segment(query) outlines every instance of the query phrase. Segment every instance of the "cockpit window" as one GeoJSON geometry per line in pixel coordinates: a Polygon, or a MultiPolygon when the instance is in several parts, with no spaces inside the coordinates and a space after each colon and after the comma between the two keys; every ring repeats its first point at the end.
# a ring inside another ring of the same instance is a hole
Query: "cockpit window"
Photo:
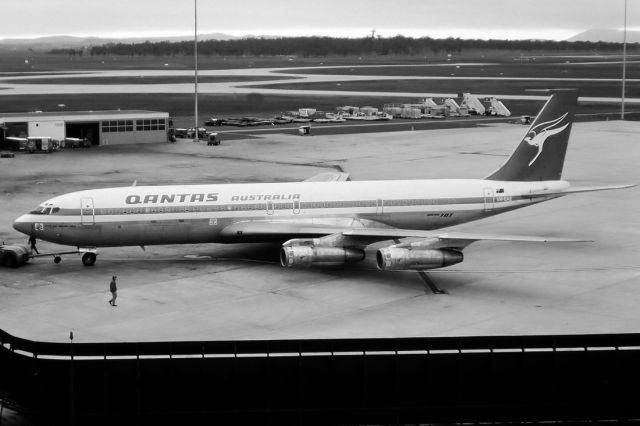
{"type": "Polygon", "coordinates": [[[38,215],[45,215],[50,213],[51,208],[43,206],[38,206],[36,209],[30,212],[29,213],[29,214],[38,215]]]}
{"type": "Polygon", "coordinates": [[[33,210],[28,214],[39,215],[43,215],[54,214],[58,213],[60,209],[57,207],[42,206],[38,206],[35,210],[33,210]]]}

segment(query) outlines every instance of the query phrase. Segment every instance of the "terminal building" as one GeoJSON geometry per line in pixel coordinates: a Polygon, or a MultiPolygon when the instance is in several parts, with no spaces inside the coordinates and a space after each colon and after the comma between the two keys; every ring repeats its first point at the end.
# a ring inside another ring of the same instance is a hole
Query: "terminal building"
{"type": "Polygon", "coordinates": [[[169,113],[165,112],[138,110],[107,110],[105,111],[70,111],[48,112],[10,113],[0,113],[0,137],[49,137],[60,140],[71,137],[89,140],[94,145],[134,144],[143,143],[167,142],[169,126],[169,113]]]}

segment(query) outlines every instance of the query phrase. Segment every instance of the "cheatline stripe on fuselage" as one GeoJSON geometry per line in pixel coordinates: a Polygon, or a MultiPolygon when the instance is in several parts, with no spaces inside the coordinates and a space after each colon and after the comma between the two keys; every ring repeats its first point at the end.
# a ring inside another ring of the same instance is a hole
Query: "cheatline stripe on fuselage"
{"type": "Polygon", "coordinates": [[[230,217],[230,211],[202,212],[139,213],[108,215],[94,215],[89,214],[84,216],[33,215],[33,222],[47,223],[57,226],[70,226],[118,223],[134,225],[148,223],[169,223],[178,222],[193,223],[214,220],[218,221],[235,220],[271,220],[290,219],[296,222],[314,219],[331,218],[359,218],[377,220],[392,226],[406,227],[406,224],[394,223],[393,218],[400,219],[396,214],[420,214],[427,220],[432,219],[438,221],[412,225],[418,228],[426,228],[433,229],[474,220],[471,215],[479,215],[475,219],[485,216],[490,216],[540,202],[555,197],[547,197],[532,199],[525,196],[518,196],[516,201],[501,201],[492,203],[488,209],[484,203],[484,199],[479,197],[477,202],[470,204],[450,204],[434,205],[427,210],[420,206],[388,206],[382,207],[382,211],[377,210],[374,204],[369,207],[360,209],[342,208],[301,209],[297,212],[290,208],[282,210],[275,210],[270,215],[262,202],[259,215],[255,210],[234,211],[230,217]]]}
{"type": "Polygon", "coordinates": [[[445,198],[437,199],[408,199],[336,201],[290,202],[281,203],[277,202],[269,202],[243,204],[237,203],[232,204],[167,206],[137,207],[103,208],[97,207],[93,209],[67,209],[61,208],[56,213],[44,214],[34,214],[34,216],[47,217],[80,216],[81,214],[99,216],[111,216],[152,215],[176,213],[208,213],[265,211],[269,203],[269,210],[280,211],[289,211],[295,209],[307,211],[314,211],[330,209],[359,208],[382,208],[394,211],[412,211],[407,209],[429,206],[437,206],[438,211],[452,207],[473,209],[480,205],[489,203],[503,207],[519,204],[521,200],[531,201],[531,196],[513,196],[501,197],[488,197],[445,198]]]}

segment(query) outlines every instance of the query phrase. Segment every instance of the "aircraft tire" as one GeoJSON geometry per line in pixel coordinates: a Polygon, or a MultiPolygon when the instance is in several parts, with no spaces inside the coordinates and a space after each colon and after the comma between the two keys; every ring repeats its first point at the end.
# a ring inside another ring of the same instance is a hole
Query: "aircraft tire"
{"type": "Polygon", "coordinates": [[[96,260],[96,255],[95,253],[87,252],[82,257],[82,263],[86,266],[92,266],[95,264],[96,260]]]}
{"type": "Polygon", "coordinates": [[[54,259],[53,260],[55,264],[59,264],[61,261],[61,257],[59,256],[54,256],[54,259]]]}

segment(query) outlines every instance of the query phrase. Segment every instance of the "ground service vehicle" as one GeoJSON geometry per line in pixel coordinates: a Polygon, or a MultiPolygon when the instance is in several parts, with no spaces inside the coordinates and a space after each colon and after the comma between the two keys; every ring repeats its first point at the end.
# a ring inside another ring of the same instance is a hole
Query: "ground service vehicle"
{"type": "Polygon", "coordinates": [[[221,126],[222,124],[222,119],[214,118],[213,117],[203,123],[206,126],[221,126]]]}
{"type": "Polygon", "coordinates": [[[40,152],[44,152],[49,153],[56,149],[56,145],[53,140],[49,137],[28,137],[27,148],[28,153],[40,152]]]}
{"type": "Polygon", "coordinates": [[[212,133],[207,133],[207,145],[220,145],[220,140],[219,136],[217,132],[210,132],[212,133]]]}
{"type": "Polygon", "coordinates": [[[29,250],[26,246],[18,245],[0,245],[0,265],[11,267],[18,267],[28,262],[30,255],[29,250]]]}
{"type": "MultiPolygon", "coordinates": [[[[198,128],[198,134],[197,138],[202,140],[206,140],[207,138],[207,133],[205,128],[198,128]]],[[[189,128],[186,134],[187,138],[193,138],[195,139],[196,132],[194,128],[189,128]]]]}

